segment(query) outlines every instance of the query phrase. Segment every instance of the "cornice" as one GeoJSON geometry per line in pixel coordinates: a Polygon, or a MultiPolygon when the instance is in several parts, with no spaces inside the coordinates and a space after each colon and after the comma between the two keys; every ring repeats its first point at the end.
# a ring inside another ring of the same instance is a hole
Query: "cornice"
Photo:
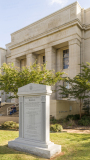
{"type": "Polygon", "coordinates": [[[83,10],[86,12],[90,11],[90,8],[88,8],[83,10]]]}
{"type": "Polygon", "coordinates": [[[55,27],[55,28],[48,31],[44,32],[43,33],[38,35],[39,36],[36,36],[29,38],[28,39],[18,43],[12,45],[8,48],[12,49],[16,48],[29,43],[41,38],[48,36],[62,30],[70,27],[75,25],[79,25],[78,26],[81,30],[85,30],[85,31],[90,29],[90,24],[88,25],[83,25],[78,18],[74,20],[66,23],[57,27],[55,27]]]}
{"type": "Polygon", "coordinates": [[[72,26],[77,25],[82,29],[82,25],[80,21],[78,20],[80,19],[76,19],[74,20],[69,22],[54,28],[55,29],[52,29],[43,33],[38,35],[39,36],[36,36],[29,38],[28,39],[23,41],[16,44],[14,44],[9,47],[10,49],[14,49],[15,48],[26,44],[34,41],[38,39],[42,38],[46,36],[48,36],[54,33],[62,30],[72,26]]]}
{"type": "Polygon", "coordinates": [[[76,2],[81,9],[83,8],[81,7],[78,1],[76,1],[76,2]]]}
{"type": "Polygon", "coordinates": [[[9,44],[8,42],[5,46],[7,47],[10,46],[11,42],[9,44]]]}
{"type": "Polygon", "coordinates": [[[90,30],[90,24],[86,25],[83,25],[83,29],[86,30],[90,30]]]}
{"type": "Polygon", "coordinates": [[[1,49],[6,51],[7,50],[1,47],[0,48],[1,49]]]}
{"type": "Polygon", "coordinates": [[[32,27],[44,21],[45,20],[46,20],[58,14],[67,9],[72,8],[70,7],[74,6],[78,4],[80,7],[81,9],[81,7],[77,1],[73,3],[55,12],[37,21],[23,28],[18,30],[18,31],[11,33],[11,36],[17,34],[17,33],[29,28],[30,27],[32,27]]]}

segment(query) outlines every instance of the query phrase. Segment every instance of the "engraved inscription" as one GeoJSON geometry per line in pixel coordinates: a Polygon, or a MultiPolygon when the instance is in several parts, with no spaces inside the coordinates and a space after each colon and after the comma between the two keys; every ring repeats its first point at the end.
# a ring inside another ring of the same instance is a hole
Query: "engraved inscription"
{"type": "Polygon", "coordinates": [[[39,140],[40,142],[41,138],[41,98],[39,97],[25,97],[24,100],[24,112],[25,112],[24,116],[25,114],[24,119],[25,117],[24,126],[24,138],[27,138],[33,140],[39,140]]]}

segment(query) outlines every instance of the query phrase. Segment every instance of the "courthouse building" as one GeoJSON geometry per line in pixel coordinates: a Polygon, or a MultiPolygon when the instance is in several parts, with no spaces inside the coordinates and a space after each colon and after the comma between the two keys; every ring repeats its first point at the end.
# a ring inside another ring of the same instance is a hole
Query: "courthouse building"
{"type": "MultiPolygon", "coordinates": [[[[7,44],[6,45],[6,49],[0,48],[0,64],[1,66],[3,62],[9,63],[13,62],[16,66],[20,67],[32,64],[37,58],[37,63],[41,64],[47,62],[47,69],[52,70],[53,68],[56,72],[61,70],[67,73],[69,77],[73,78],[74,76],[80,72],[80,65],[77,65],[83,62],[90,62],[90,8],[86,9],[82,8],[81,7],[78,2],[75,2],[57,11],[50,15],[39,20],[34,23],[27,26],[11,34],[11,43],[7,44]]],[[[59,100],[60,98],[61,97],[57,94],[55,92],[52,96],[53,101],[54,100],[59,100]]]]}

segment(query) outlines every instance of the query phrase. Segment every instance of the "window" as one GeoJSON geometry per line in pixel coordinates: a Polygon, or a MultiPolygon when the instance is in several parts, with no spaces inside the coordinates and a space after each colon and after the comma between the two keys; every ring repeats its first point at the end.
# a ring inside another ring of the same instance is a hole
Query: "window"
{"type": "Polygon", "coordinates": [[[43,56],[43,65],[45,62],[45,56],[43,56]]]}
{"type": "Polygon", "coordinates": [[[63,69],[67,69],[69,66],[69,49],[65,50],[63,50],[63,69]]]}
{"type": "MultiPolygon", "coordinates": [[[[69,83],[67,82],[63,82],[63,86],[68,89],[69,87],[69,83]]],[[[68,98],[68,94],[64,94],[66,95],[62,95],[62,98],[68,98]]]]}
{"type": "Polygon", "coordinates": [[[63,82],[63,86],[68,89],[69,89],[69,83],[67,82],[63,82]]]}

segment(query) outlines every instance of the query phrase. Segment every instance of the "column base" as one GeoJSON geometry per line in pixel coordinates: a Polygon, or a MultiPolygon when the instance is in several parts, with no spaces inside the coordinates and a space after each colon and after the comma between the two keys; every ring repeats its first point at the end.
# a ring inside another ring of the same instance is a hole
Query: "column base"
{"type": "Polygon", "coordinates": [[[60,153],[61,151],[61,145],[57,145],[51,142],[50,141],[47,145],[41,144],[39,144],[41,146],[38,146],[38,144],[36,146],[34,142],[34,146],[32,143],[31,145],[29,141],[27,144],[27,141],[23,138],[18,138],[13,141],[9,141],[8,143],[8,147],[11,148],[15,149],[16,150],[25,152],[35,155],[45,158],[49,158],[48,159],[55,155],[56,153],[60,153]]]}

